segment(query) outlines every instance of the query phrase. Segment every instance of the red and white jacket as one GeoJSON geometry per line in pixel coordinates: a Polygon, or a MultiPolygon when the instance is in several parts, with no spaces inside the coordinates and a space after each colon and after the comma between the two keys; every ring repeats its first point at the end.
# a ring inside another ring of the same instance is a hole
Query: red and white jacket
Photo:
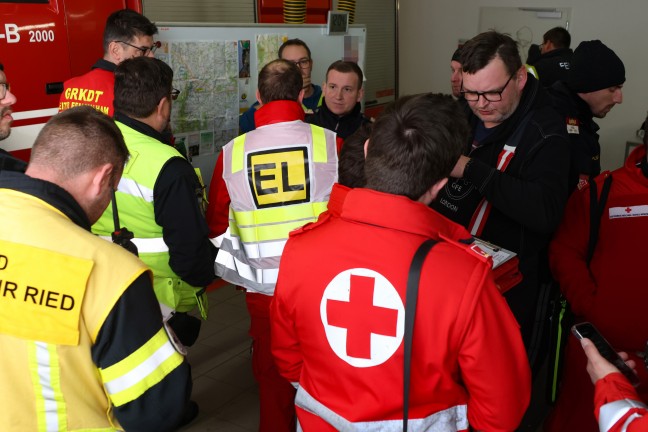
{"type": "Polygon", "coordinates": [[[426,259],[421,276],[412,354],[409,423],[411,430],[468,430],[469,426],[482,430],[499,431],[516,429],[528,404],[530,393],[530,370],[518,326],[504,299],[494,286],[488,259],[458,240],[472,237],[463,227],[448,220],[424,205],[406,198],[365,189],[349,189],[335,184],[329,202],[329,209],[317,221],[291,233],[282,257],[275,297],[271,306],[272,349],[279,372],[290,381],[299,385],[296,400],[299,423],[305,431],[363,430],[397,431],[402,429],[403,379],[404,356],[403,346],[405,295],[409,268],[415,251],[428,238],[439,240],[426,259]]]}
{"type": "Polygon", "coordinates": [[[630,383],[619,373],[612,373],[597,381],[595,389],[595,414],[599,424],[600,432],[639,432],[648,430],[648,407],[640,401],[639,397],[630,383]]]}

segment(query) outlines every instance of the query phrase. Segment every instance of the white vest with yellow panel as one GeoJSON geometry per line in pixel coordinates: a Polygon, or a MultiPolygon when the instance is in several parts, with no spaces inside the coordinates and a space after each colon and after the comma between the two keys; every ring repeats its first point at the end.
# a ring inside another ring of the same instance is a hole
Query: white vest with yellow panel
{"type": "MultiPolygon", "coordinates": [[[[91,349],[106,318],[127,287],[147,269],[143,263],[124,250],[97,237],[75,224],[61,212],[38,198],[15,190],[0,189],[0,352],[0,431],[90,431],[97,432],[122,430],[111,413],[111,402],[119,405],[133,399],[140,385],[138,377],[126,393],[111,384],[136,369],[148,351],[156,351],[155,347],[141,347],[138,360],[134,358],[118,363],[119,370],[98,370],[91,357],[91,349]]],[[[165,335],[161,335],[160,344],[169,343],[165,335]]]]}
{"type": "Polygon", "coordinates": [[[335,134],[331,131],[299,121],[290,121],[263,126],[237,138],[223,148],[223,176],[231,201],[229,213],[229,229],[215,240],[220,249],[216,261],[216,274],[231,283],[244,287],[248,290],[268,295],[273,295],[278,273],[280,259],[290,231],[316,220],[320,213],[325,211],[332,186],[337,180],[337,160],[335,134]]]}

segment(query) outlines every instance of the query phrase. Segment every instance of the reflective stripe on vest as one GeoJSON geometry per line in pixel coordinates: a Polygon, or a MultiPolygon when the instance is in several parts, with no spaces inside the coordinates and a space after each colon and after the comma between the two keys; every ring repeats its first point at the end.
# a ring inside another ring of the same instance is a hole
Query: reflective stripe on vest
{"type": "Polygon", "coordinates": [[[67,430],[67,419],[66,406],[61,389],[60,369],[57,346],[41,342],[34,342],[29,344],[28,353],[30,368],[36,401],[38,432],[57,432],[67,430]]]}
{"type": "Polygon", "coordinates": [[[115,406],[121,406],[136,399],[159,382],[173,370],[183,363],[183,358],[175,349],[169,340],[163,328],[158,333],[132,354],[115,364],[107,368],[99,370],[110,398],[115,406]]]}
{"type": "MultiPolygon", "coordinates": [[[[633,409],[648,409],[648,406],[638,401],[627,399],[622,399],[602,405],[599,411],[599,425],[600,431],[605,432],[609,431],[618,422],[633,409]]],[[[630,422],[639,417],[641,417],[641,415],[634,413],[627,418],[621,428],[615,429],[620,431],[625,432],[630,422]]]]}
{"type": "MultiPolygon", "coordinates": [[[[370,432],[401,432],[403,428],[403,419],[389,420],[382,420],[363,422],[351,422],[320,403],[300,386],[297,391],[295,402],[296,406],[318,416],[337,430],[370,432]]],[[[444,432],[451,431],[467,431],[469,427],[467,416],[467,405],[457,405],[432,414],[424,418],[408,419],[408,426],[413,431],[444,432]]]]}
{"type": "MultiPolygon", "coordinates": [[[[160,253],[169,251],[168,245],[165,243],[163,238],[133,238],[131,241],[136,245],[138,249],[138,253],[160,253]]],[[[112,242],[112,238],[109,236],[99,236],[103,239],[112,242]]]]}
{"type": "Polygon", "coordinates": [[[318,126],[295,123],[296,131],[301,134],[310,131],[311,141],[283,147],[279,144],[273,147],[264,148],[265,143],[257,139],[257,135],[247,134],[237,137],[224,151],[225,159],[223,175],[227,185],[231,200],[229,215],[229,226],[226,232],[213,240],[220,248],[216,262],[216,273],[228,282],[241,285],[248,289],[267,294],[273,293],[278,271],[279,261],[290,232],[316,220],[320,213],[326,210],[330,188],[336,179],[336,162],[335,143],[332,133],[318,126]],[[266,174],[277,184],[261,189],[260,182],[267,181],[250,176],[263,172],[262,163],[277,174],[266,174]],[[287,173],[295,167],[299,168],[303,162],[302,175],[306,175],[306,186],[295,190],[290,187],[302,186],[303,177],[292,184],[287,173]],[[294,198],[294,190],[301,192],[306,191],[302,197],[294,198]],[[264,195],[258,190],[271,190],[275,190],[264,195]],[[255,163],[254,158],[270,156],[255,163]],[[254,137],[246,144],[247,136],[254,137]],[[311,201],[303,203],[304,196],[311,201]],[[278,156],[273,160],[274,151],[278,156]],[[302,160],[300,151],[304,151],[302,160]],[[246,168],[246,162],[251,165],[246,168]]]}

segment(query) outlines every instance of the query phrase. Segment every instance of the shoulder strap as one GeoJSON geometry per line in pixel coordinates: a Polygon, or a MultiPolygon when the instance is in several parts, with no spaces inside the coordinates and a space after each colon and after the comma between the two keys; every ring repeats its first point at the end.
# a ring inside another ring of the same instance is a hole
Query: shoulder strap
{"type": "Polygon", "coordinates": [[[612,180],[612,174],[609,174],[605,179],[601,190],[600,201],[597,192],[597,187],[596,182],[592,179],[590,179],[590,229],[586,261],[588,268],[592,259],[598,240],[599,231],[601,218],[606,204],[612,180]]]}
{"type": "Polygon", "coordinates": [[[411,370],[411,356],[414,326],[419,284],[422,266],[430,250],[438,242],[429,238],[420,245],[415,254],[409,270],[406,291],[405,318],[404,341],[404,385],[403,408],[403,432],[407,432],[409,397],[409,389],[411,370]]]}

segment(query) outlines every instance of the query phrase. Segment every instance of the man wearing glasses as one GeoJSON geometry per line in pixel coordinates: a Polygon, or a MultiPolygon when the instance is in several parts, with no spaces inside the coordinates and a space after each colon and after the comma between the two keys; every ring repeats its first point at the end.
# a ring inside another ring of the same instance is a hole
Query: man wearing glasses
{"type": "MultiPolygon", "coordinates": [[[[313,66],[313,62],[310,49],[305,42],[296,38],[288,40],[281,45],[278,51],[278,58],[286,60],[296,64],[300,68],[303,82],[304,96],[302,102],[302,106],[306,113],[311,113],[317,109],[322,103],[322,88],[316,85],[311,82],[311,75],[313,66]]],[[[239,128],[241,134],[246,133],[256,128],[254,116],[255,112],[260,106],[258,101],[239,117],[239,128]]]]}
{"type": "Polygon", "coordinates": [[[559,224],[567,197],[567,182],[569,166],[569,148],[564,126],[538,81],[527,72],[521,61],[516,42],[508,36],[494,32],[485,32],[463,45],[461,57],[463,72],[462,92],[471,110],[469,117],[472,132],[463,154],[452,171],[450,180],[432,206],[447,217],[467,227],[472,235],[518,253],[519,268],[524,280],[503,295],[521,327],[522,335],[533,366],[534,360],[532,338],[540,284],[547,270],[545,250],[553,232],[559,224]]]}
{"type": "Polygon", "coordinates": [[[124,9],[115,12],[107,18],[103,39],[104,57],[96,62],[88,73],[81,76],[72,78],[64,83],[64,89],[59,102],[59,112],[80,105],[88,105],[112,117],[113,113],[114,83],[114,70],[123,61],[130,58],[142,56],[152,57],[159,44],[153,42],[153,37],[158,31],[156,25],[142,15],[130,9],[124,9]]]}
{"type": "MultiPolygon", "coordinates": [[[[4,66],[0,62],[0,141],[5,139],[11,134],[11,126],[13,121],[12,112],[12,105],[16,103],[17,99],[15,95],[11,92],[7,78],[4,72],[4,66]]],[[[24,172],[26,168],[27,164],[23,161],[14,157],[7,151],[0,149],[0,170],[7,170],[24,172]]]]}

